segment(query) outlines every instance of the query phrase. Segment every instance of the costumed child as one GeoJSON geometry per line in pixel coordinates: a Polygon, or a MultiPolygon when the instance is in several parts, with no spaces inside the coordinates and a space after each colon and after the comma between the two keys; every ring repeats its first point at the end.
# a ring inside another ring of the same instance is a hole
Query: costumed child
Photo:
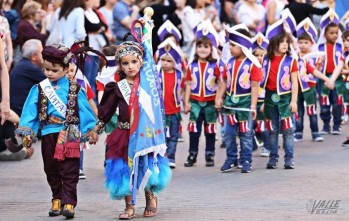
{"type": "MultiPolygon", "coordinates": [[[[117,46],[114,45],[108,46],[103,47],[102,52],[105,56],[107,61],[105,66],[103,66],[100,72],[96,78],[96,87],[98,99],[99,104],[103,96],[105,88],[105,85],[110,82],[115,82],[119,81],[119,75],[117,72],[118,68],[117,63],[115,59],[115,54],[117,50],[117,46]]],[[[118,109],[116,109],[116,111],[113,115],[110,121],[105,125],[104,129],[107,135],[109,134],[117,128],[118,114],[118,109]]]]}
{"type": "Polygon", "coordinates": [[[292,115],[297,113],[298,75],[298,64],[296,59],[291,56],[291,47],[292,39],[290,35],[286,30],[285,25],[286,20],[282,18],[269,27],[265,36],[269,39],[269,44],[267,49],[267,53],[263,60],[263,70],[266,76],[266,79],[263,83],[262,88],[266,90],[265,95],[264,108],[264,112],[266,119],[265,123],[266,129],[270,131],[270,151],[269,160],[267,164],[267,169],[273,169],[277,168],[279,159],[278,148],[278,139],[280,129],[282,129],[284,149],[285,150],[284,161],[284,169],[295,169],[294,158],[294,147],[293,132],[292,115]],[[281,121],[282,128],[278,128],[280,127],[280,119],[281,121]]]}
{"type": "Polygon", "coordinates": [[[67,218],[74,218],[74,209],[77,204],[77,184],[79,180],[80,152],[80,143],[88,141],[96,122],[96,118],[87,100],[86,94],[76,82],[68,80],[66,76],[69,67],[69,63],[73,57],[77,57],[77,60],[82,60],[78,57],[89,51],[99,54],[84,44],[84,42],[76,42],[70,49],[62,45],[57,45],[45,46],[42,53],[44,61],[44,71],[47,78],[38,84],[33,86],[24,105],[23,112],[16,133],[23,137],[23,145],[27,147],[37,140],[36,135],[41,129],[42,137],[41,147],[45,173],[52,192],[52,207],[49,212],[49,216],[57,216],[62,214],[67,218]]]}
{"type": "Polygon", "coordinates": [[[169,160],[169,165],[172,169],[176,167],[175,160],[176,148],[178,140],[179,134],[179,127],[181,119],[180,110],[181,97],[183,92],[181,87],[183,79],[183,73],[181,69],[181,51],[179,47],[174,43],[172,39],[168,38],[161,43],[158,47],[158,52],[157,52],[159,60],[158,62],[159,72],[159,78],[160,76],[163,91],[164,102],[166,118],[166,145],[167,143],[166,155],[169,160]]]}
{"type": "MultiPolygon", "coordinates": [[[[134,25],[131,30],[133,37],[136,41],[125,41],[118,46],[115,56],[119,69],[118,68],[119,81],[106,84],[103,96],[98,109],[98,122],[95,128],[97,131],[102,132],[105,123],[109,122],[118,107],[119,111],[117,128],[108,135],[106,141],[107,148],[106,155],[105,175],[106,177],[105,186],[108,190],[112,199],[125,199],[126,208],[123,213],[119,215],[119,219],[128,220],[135,217],[135,213],[136,195],[137,191],[145,191],[146,206],[143,215],[145,217],[152,217],[156,215],[157,209],[157,198],[154,194],[163,190],[169,183],[171,176],[171,170],[168,164],[168,160],[165,156],[166,148],[166,143],[163,106],[161,99],[160,85],[157,83],[158,77],[151,49],[151,35],[141,36],[137,35],[134,25]],[[140,44],[140,39],[142,39],[142,44],[140,44]]],[[[144,23],[138,20],[133,23],[143,27],[143,33],[147,33],[151,32],[145,12],[144,23]]]]}
{"type": "MultiPolygon", "coordinates": [[[[344,82],[345,86],[345,99],[348,95],[349,85],[349,18],[345,26],[346,28],[342,35],[343,44],[344,48],[341,59],[339,60],[338,64],[333,72],[333,76],[334,78],[337,76],[341,75],[345,76],[344,82]]],[[[348,104],[345,103],[343,106],[344,111],[342,111],[346,114],[348,114],[349,110],[348,104]]],[[[342,146],[347,147],[349,146],[349,138],[347,138],[347,140],[342,143],[342,146]]]]}
{"type": "Polygon", "coordinates": [[[195,36],[196,41],[192,49],[193,59],[188,66],[186,77],[186,84],[184,102],[184,111],[186,114],[190,112],[188,128],[190,140],[189,143],[189,155],[184,165],[186,167],[192,167],[197,161],[199,141],[203,122],[206,140],[205,157],[207,167],[214,166],[215,145],[216,129],[217,113],[214,105],[215,101],[216,92],[220,75],[217,59],[216,60],[217,55],[218,37],[217,33],[209,20],[208,20],[198,24],[195,36]]]}
{"type": "MultiPolygon", "coordinates": [[[[96,117],[97,115],[97,107],[93,99],[95,96],[94,92],[93,92],[89,83],[87,79],[82,73],[80,69],[77,69],[77,67],[72,61],[70,64],[69,62],[69,67],[67,75],[68,80],[73,81],[75,81],[85,92],[87,96],[88,101],[95,115],[96,117]]],[[[80,166],[79,179],[86,179],[86,175],[83,171],[83,166],[84,154],[83,150],[88,148],[87,144],[85,143],[81,143],[80,160],[80,166]]]]}
{"type": "Polygon", "coordinates": [[[309,18],[307,18],[299,23],[296,28],[297,30],[297,41],[299,50],[298,59],[299,70],[298,75],[299,90],[298,95],[298,113],[296,121],[296,129],[294,133],[294,141],[299,142],[303,140],[304,118],[304,114],[305,110],[309,117],[312,140],[316,142],[322,142],[324,139],[319,132],[316,108],[316,82],[317,84],[316,78],[322,80],[327,88],[332,89],[334,85],[332,85],[329,78],[316,69],[315,64],[316,66],[316,58],[309,57],[307,56],[311,56],[312,48],[316,38],[317,38],[317,30],[309,18]],[[306,106],[303,105],[305,101],[306,106]]]}
{"type": "MultiPolygon", "coordinates": [[[[264,104],[265,90],[261,87],[266,79],[265,78],[266,76],[262,69],[262,80],[260,81],[260,85],[258,93],[257,109],[257,113],[254,131],[255,129],[255,135],[257,139],[260,139],[260,136],[262,136],[263,146],[262,150],[260,154],[261,157],[269,157],[270,151],[269,152],[270,147],[269,132],[268,130],[265,130],[265,117],[263,111],[264,113],[264,104]]],[[[262,33],[257,33],[257,34],[252,40],[253,44],[252,45],[252,51],[253,55],[257,58],[261,65],[263,62],[263,58],[266,54],[269,41],[262,33]]]]}
{"type": "MultiPolygon", "coordinates": [[[[178,46],[181,59],[180,68],[183,72],[184,74],[187,68],[187,60],[185,55],[180,47],[180,42],[182,38],[182,36],[180,32],[176,26],[169,20],[166,20],[159,28],[157,33],[161,42],[165,41],[167,39],[171,39],[175,42],[176,46],[178,46]]],[[[184,139],[182,133],[182,125],[180,122],[179,127],[178,142],[184,142],[184,139]]],[[[159,56],[157,50],[154,55],[154,60],[157,61],[159,56]]],[[[185,83],[183,80],[182,83],[181,87],[183,88],[185,87],[185,83]]]]}
{"type": "Polygon", "coordinates": [[[320,83],[321,88],[320,105],[320,117],[323,122],[323,128],[320,133],[323,135],[331,133],[333,135],[337,135],[341,134],[340,128],[341,122],[342,110],[342,106],[344,102],[344,88],[343,77],[333,76],[332,74],[339,62],[343,51],[341,39],[341,32],[339,28],[339,19],[337,14],[331,8],[321,19],[320,23],[321,31],[320,36],[318,42],[318,50],[326,53],[322,71],[328,77],[335,83],[335,88],[332,90],[325,88],[321,82],[320,83]],[[330,125],[331,119],[331,112],[333,117],[333,124],[332,131],[330,125]]]}
{"type": "Polygon", "coordinates": [[[216,106],[218,110],[222,107],[225,120],[224,131],[224,140],[226,147],[227,158],[221,168],[222,172],[230,171],[234,166],[238,164],[237,153],[236,136],[239,136],[241,149],[240,160],[242,165],[241,172],[250,174],[252,167],[253,129],[253,121],[256,116],[256,107],[258,98],[259,82],[262,80],[261,65],[256,57],[251,52],[252,40],[247,26],[243,25],[238,25],[226,29],[229,41],[230,52],[232,56],[227,63],[227,72],[223,76],[223,81],[220,83],[218,93],[216,97],[216,106]]]}

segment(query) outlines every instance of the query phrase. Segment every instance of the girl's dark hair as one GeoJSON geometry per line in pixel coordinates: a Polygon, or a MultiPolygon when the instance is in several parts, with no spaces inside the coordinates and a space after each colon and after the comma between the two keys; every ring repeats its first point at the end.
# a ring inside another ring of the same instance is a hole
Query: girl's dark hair
{"type": "Polygon", "coordinates": [[[192,7],[194,9],[195,9],[197,4],[196,1],[197,0],[186,0],[186,4],[184,5],[192,7]]]}
{"type": "MultiPolygon", "coordinates": [[[[207,59],[208,62],[216,62],[217,60],[212,57],[213,46],[211,41],[208,37],[204,36],[201,37],[196,40],[196,47],[201,44],[205,45],[206,44],[210,45],[211,49],[211,52],[207,59]]],[[[194,56],[194,61],[197,62],[199,58],[196,52],[194,56]]]]}
{"type": "Polygon", "coordinates": [[[111,46],[106,46],[102,48],[102,53],[106,56],[115,56],[115,54],[117,50],[117,46],[115,45],[109,45],[111,46]]]}
{"type": "Polygon", "coordinates": [[[325,33],[330,29],[328,28],[334,27],[338,27],[339,29],[339,25],[336,24],[332,22],[330,22],[325,28],[325,32],[323,33],[325,33]]]}
{"type": "Polygon", "coordinates": [[[286,38],[287,40],[288,45],[288,49],[286,52],[287,55],[289,55],[291,54],[291,50],[290,45],[292,43],[292,39],[290,34],[288,34],[284,29],[282,32],[272,38],[269,42],[268,48],[267,49],[267,53],[266,55],[268,59],[272,60],[274,58],[274,54],[276,50],[277,51],[281,42],[286,38]]]}
{"type": "Polygon", "coordinates": [[[342,34],[342,39],[347,39],[349,36],[349,31],[347,30],[345,30],[342,34]]]}
{"type": "Polygon", "coordinates": [[[59,15],[59,20],[64,17],[66,20],[68,16],[75,8],[82,7],[80,8],[85,8],[85,1],[83,0],[65,0],[62,2],[61,9],[59,15]]]}
{"type": "Polygon", "coordinates": [[[299,37],[298,35],[298,41],[301,40],[307,40],[312,42],[313,41],[312,37],[307,33],[306,32],[302,33],[299,37]]]}

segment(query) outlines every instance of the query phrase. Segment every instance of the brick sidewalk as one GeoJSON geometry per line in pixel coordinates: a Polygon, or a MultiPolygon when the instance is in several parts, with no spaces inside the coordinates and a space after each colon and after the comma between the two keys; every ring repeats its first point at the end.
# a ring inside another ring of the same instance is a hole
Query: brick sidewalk
{"type": "MultiPolygon", "coordinates": [[[[216,148],[215,167],[209,168],[204,167],[204,143],[202,138],[198,162],[193,168],[185,168],[183,164],[187,156],[188,144],[188,137],[184,133],[185,142],[179,144],[177,148],[177,168],[173,170],[173,177],[170,185],[158,198],[158,212],[156,217],[150,219],[156,221],[185,220],[274,220],[278,221],[289,220],[349,220],[349,149],[342,148],[341,144],[349,132],[348,125],[344,126],[342,135],[326,135],[324,143],[316,143],[311,141],[308,125],[306,125],[305,141],[295,145],[295,152],[296,170],[284,170],[282,159],[277,170],[265,170],[267,159],[259,157],[259,151],[254,153],[253,171],[249,174],[243,174],[238,170],[228,173],[221,173],[219,169],[225,158],[225,149],[219,149],[221,141],[217,141],[216,148]],[[339,200],[337,214],[321,215],[308,213],[319,200],[326,200],[325,204],[332,200],[339,200]]],[[[0,173],[2,177],[0,181],[0,221],[64,220],[63,216],[55,217],[48,217],[48,211],[50,207],[50,190],[43,170],[40,147],[36,143],[34,156],[30,159],[19,162],[0,162],[0,173]]],[[[103,137],[97,146],[85,151],[85,159],[84,166],[87,179],[79,181],[78,188],[78,205],[76,212],[75,220],[107,221],[117,220],[118,214],[124,210],[124,201],[112,201],[103,187],[103,160],[104,154],[103,137]]],[[[145,205],[144,196],[139,194],[136,208],[137,220],[151,220],[142,216],[145,205]]],[[[185,129],[188,116],[183,115],[184,121],[183,126],[185,129]]]]}

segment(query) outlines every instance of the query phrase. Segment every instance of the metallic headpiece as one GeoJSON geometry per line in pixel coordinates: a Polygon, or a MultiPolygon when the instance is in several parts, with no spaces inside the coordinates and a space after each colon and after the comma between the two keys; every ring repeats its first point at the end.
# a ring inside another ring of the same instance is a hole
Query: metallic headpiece
{"type": "Polygon", "coordinates": [[[127,55],[132,55],[136,57],[142,62],[143,60],[143,54],[144,50],[142,46],[138,43],[133,41],[125,41],[119,45],[115,54],[115,58],[117,62],[119,62],[121,58],[127,55]]]}

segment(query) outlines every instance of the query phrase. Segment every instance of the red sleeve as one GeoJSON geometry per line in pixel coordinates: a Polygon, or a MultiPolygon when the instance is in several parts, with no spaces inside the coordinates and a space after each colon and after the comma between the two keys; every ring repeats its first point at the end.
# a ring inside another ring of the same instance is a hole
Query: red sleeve
{"type": "Polygon", "coordinates": [[[192,80],[191,77],[191,73],[190,68],[188,65],[186,76],[186,81],[191,81],[192,80]]]}
{"type": "Polygon", "coordinates": [[[95,95],[90,86],[88,85],[86,85],[86,92],[88,100],[92,99],[96,96],[95,95]]]}
{"type": "Polygon", "coordinates": [[[315,69],[309,62],[306,62],[306,73],[309,74],[313,73],[315,69]]]}
{"type": "Polygon", "coordinates": [[[100,82],[98,80],[97,83],[96,90],[99,91],[104,91],[105,86],[104,88],[104,86],[105,85],[100,82]]]}
{"type": "Polygon", "coordinates": [[[296,72],[298,72],[299,68],[298,70],[298,61],[295,59],[293,59],[292,64],[291,73],[296,72]]]}
{"type": "Polygon", "coordinates": [[[251,69],[251,74],[250,79],[251,81],[260,82],[262,79],[262,72],[261,68],[256,67],[253,63],[251,69]]]}
{"type": "Polygon", "coordinates": [[[214,75],[217,77],[215,78],[220,78],[221,73],[220,72],[219,67],[220,66],[216,65],[214,75]]]}
{"type": "Polygon", "coordinates": [[[340,56],[340,60],[344,62],[345,62],[345,60],[343,54],[340,56]]]}

